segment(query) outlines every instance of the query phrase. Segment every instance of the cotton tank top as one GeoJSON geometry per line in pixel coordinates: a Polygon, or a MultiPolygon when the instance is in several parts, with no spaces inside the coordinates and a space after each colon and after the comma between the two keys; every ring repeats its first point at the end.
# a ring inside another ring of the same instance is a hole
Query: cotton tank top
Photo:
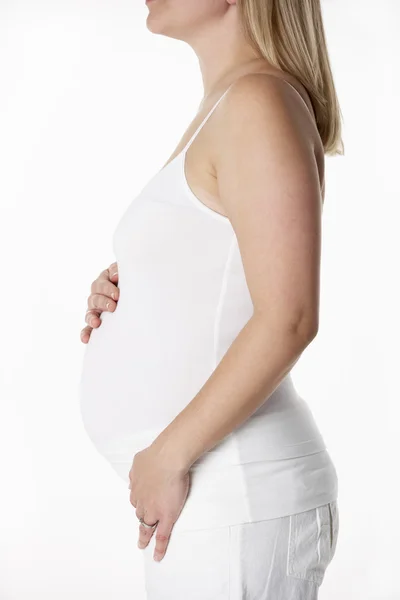
{"type": "MultiPolygon", "coordinates": [[[[186,152],[201,129],[229,91],[231,84],[207,114],[183,149],[148,181],[120,218],[113,236],[113,247],[118,266],[120,294],[115,312],[101,312],[101,326],[93,330],[85,348],[79,388],[81,414],[85,430],[98,451],[127,483],[134,454],[149,445],[201,389],[241,330],[254,313],[236,234],[228,218],[208,207],[198,199],[189,186],[185,173],[186,152]]],[[[325,504],[337,498],[338,486],[336,471],[308,404],[297,392],[289,372],[273,392],[251,416],[210,450],[201,455],[191,467],[191,489],[174,529],[186,530],[237,524],[284,516],[325,504]]]]}

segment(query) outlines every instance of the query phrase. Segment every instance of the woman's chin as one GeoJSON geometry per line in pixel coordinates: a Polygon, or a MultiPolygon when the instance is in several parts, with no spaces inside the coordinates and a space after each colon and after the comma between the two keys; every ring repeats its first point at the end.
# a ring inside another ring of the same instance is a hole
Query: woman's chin
{"type": "Polygon", "coordinates": [[[162,25],[161,20],[154,17],[150,14],[149,14],[146,21],[146,26],[148,30],[152,33],[158,34],[162,34],[166,35],[166,33],[162,25]]]}

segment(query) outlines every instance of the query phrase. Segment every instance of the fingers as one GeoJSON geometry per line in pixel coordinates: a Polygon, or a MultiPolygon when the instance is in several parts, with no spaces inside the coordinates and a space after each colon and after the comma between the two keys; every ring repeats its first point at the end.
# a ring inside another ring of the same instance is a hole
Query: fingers
{"type": "Polygon", "coordinates": [[[117,262],[115,262],[111,264],[107,271],[108,271],[108,275],[109,279],[113,281],[115,283],[118,279],[118,266],[117,262]]]}
{"type": "Polygon", "coordinates": [[[104,311],[104,304],[102,305],[96,304],[99,296],[103,296],[116,302],[117,302],[119,298],[118,277],[118,271],[116,267],[112,268],[106,269],[100,273],[99,277],[94,280],[91,285],[91,293],[88,304],[89,308],[98,308],[104,311]],[[93,300],[93,295],[96,298],[93,300]],[[94,300],[95,304],[92,304],[94,300]]]}
{"type": "Polygon", "coordinates": [[[165,518],[161,519],[157,526],[156,531],[156,544],[154,554],[153,556],[155,560],[160,561],[164,557],[169,541],[172,530],[175,521],[165,518]]]}
{"type": "MultiPolygon", "coordinates": [[[[141,549],[145,548],[148,544],[156,528],[154,527],[150,528],[143,525],[144,524],[139,523],[139,532],[138,547],[141,549]]],[[[157,521],[156,517],[151,518],[149,512],[146,512],[141,504],[137,504],[132,502],[133,493],[131,493],[131,503],[135,506],[136,504],[136,517],[139,519],[143,519],[146,524],[151,525],[155,524],[157,521]]]]}
{"type": "Polygon", "coordinates": [[[111,298],[115,301],[117,301],[119,297],[119,288],[107,278],[101,276],[93,281],[91,285],[91,295],[89,298],[94,295],[102,295],[106,297],[111,298]]]}
{"type": "Polygon", "coordinates": [[[98,328],[101,324],[100,314],[104,311],[114,312],[116,308],[119,297],[118,278],[119,280],[118,267],[117,262],[113,262],[108,268],[103,270],[97,278],[91,283],[91,293],[88,299],[88,309],[85,315],[85,321],[87,325],[81,332],[80,336],[83,343],[88,343],[93,328],[98,328]]]}
{"type": "Polygon", "coordinates": [[[88,326],[87,326],[83,329],[82,330],[80,335],[82,343],[88,343],[92,329],[92,327],[88,326]]]}
{"type": "Polygon", "coordinates": [[[91,329],[96,328],[100,325],[101,321],[100,320],[99,313],[92,310],[87,310],[85,316],[85,321],[89,326],[91,329]]]}
{"type": "MultiPolygon", "coordinates": [[[[140,549],[144,549],[148,544],[153,535],[156,530],[156,527],[149,528],[140,523],[139,526],[139,533],[138,546],[140,549]]],[[[146,524],[147,523],[147,519],[145,519],[146,524]]]]}
{"type": "MultiPolygon", "coordinates": [[[[103,311],[107,311],[114,312],[117,306],[117,302],[113,300],[108,296],[101,293],[92,293],[88,298],[88,312],[87,310],[86,315],[91,311],[99,313],[103,311]]],[[[88,325],[92,325],[91,321],[87,321],[88,325]]]]}
{"type": "Polygon", "coordinates": [[[156,527],[147,527],[141,523],[139,525],[139,532],[138,547],[143,550],[149,543],[155,532],[155,548],[153,556],[154,560],[160,561],[164,557],[169,541],[174,523],[174,520],[166,517],[162,518],[157,522],[157,517],[153,516],[149,513],[145,513],[140,505],[136,510],[136,515],[138,519],[142,518],[147,525],[152,525],[156,522],[156,527]]]}

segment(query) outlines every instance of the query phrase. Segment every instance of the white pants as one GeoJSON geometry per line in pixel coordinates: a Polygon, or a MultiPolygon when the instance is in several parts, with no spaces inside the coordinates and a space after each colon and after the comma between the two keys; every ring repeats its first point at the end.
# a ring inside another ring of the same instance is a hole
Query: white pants
{"type": "Polygon", "coordinates": [[[280,518],[229,526],[191,531],[172,532],[164,558],[159,563],[153,559],[156,530],[147,547],[142,550],[144,561],[147,600],[316,600],[327,567],[334,556],[338,534],[339,520],[337,500],[313,509],[280,518]]]}

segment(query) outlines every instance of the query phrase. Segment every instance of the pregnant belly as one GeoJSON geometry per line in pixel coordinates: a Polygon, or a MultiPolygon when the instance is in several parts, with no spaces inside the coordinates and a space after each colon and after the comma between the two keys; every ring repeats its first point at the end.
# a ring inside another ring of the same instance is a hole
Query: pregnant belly
{"type": "Polygon", "coordinates": [[[93,330],[89,341],[85,348],[79,385],[80,407],[83,424],[91,440],[100,451],[115,440],[149,431],[162,430],[193,398],[211,373],[212,352],[206,346],[206,339],[178,339],[173,336],[174,324],[158,321],[155,315],[149,323],[143,319],[132,320],[132,312],[119,306],[114,313],[102,312],[102,323],[99,328],[93,330]]]}
{"type": "MultiPolygon", "coordinates": [[[[125,311],[122,304],[114,313],[103,313],[101,326],[93,331],[85,350],[79,387],[81,416],[87,433],[101,454],[120,453],[123,460],[151,442],[195,396],[210,376],[213,368],[212,329],[209,333],[203,329],[197,333],[193,328],[177,328],[178,319],[154,315],[151,320],[141,319],[132,320],[132,310],[125,311]]],[[[255,413],[204,457],[199,459],[199,463],[207,461],[211,464],[229,464],[308,455],[326,447],[307,403],[297,394],[289,374],[255,413]]]]}

